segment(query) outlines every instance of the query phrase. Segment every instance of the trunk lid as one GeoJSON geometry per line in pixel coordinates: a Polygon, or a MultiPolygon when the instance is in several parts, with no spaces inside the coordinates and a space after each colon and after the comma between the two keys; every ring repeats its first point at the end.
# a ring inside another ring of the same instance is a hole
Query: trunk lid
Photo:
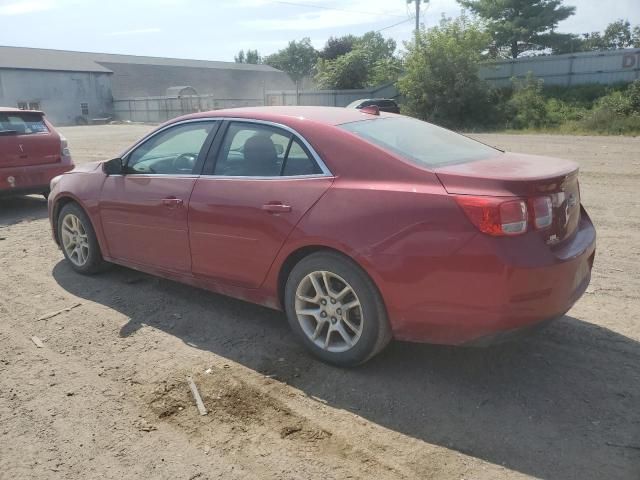
{"type": "Polygon", "coordinates": [[[580,216],[580,196],[578,180],[578,165],[572,161],[533,155],[502,153],[490,158],[453,165],[438,167],[434,171],[448,193],[459,195],[473,195],[499,197],[513,197],[528,198],[546,195],[551,196],[553,215],[553,220],[551,226],[541,231],[548,244],[556,244],[569,237],[576,229],[580,216]]]}
{"type": "Polygon", "coordinates": [[[55,163],[61,161],[61,138],[45,120],[41,112],[15,111],[0,111],[0,167],[20,167],[55,163]]]}

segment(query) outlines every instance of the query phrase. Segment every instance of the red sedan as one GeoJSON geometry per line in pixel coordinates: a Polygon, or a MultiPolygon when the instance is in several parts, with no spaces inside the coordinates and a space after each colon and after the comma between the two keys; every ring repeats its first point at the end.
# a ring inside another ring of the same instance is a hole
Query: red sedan
{"type": "Polygon", "coordinates": [[[285,311],[294,331],[311,351],[325,361],[344,366],[362,363],[380,351],[391,338],[445,344],[486,344],[563,315],[578,300],[588,285],[595,252],[595,229],[580,202],[577,164],[566,160],[507,153],[422,121],[369,108],[360,110],[319,107],[269,107],[214,111],[184,116],[161,126],[114,160],[84,165],[53,180],[48,209],[55,238],[72,268],[81,273],[94,273],[107,261],[285,311]]]}
{"type": "Polygon", "coordinates": [[[74,168],[65,138],[57,133],[41,111],[25,111],[14,108],[0,107],[0,196],[39,193],[47,197],[49,190],[49,185],[52,178],[74,168]]]}

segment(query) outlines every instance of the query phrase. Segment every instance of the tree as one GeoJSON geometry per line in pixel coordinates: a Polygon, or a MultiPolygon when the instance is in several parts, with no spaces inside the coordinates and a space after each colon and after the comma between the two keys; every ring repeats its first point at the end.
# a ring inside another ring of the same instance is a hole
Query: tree
{"type": "Polygon", "coordinates": [[[358,89],[366,87],[368,72],[366,54],[361,49],[356,49],[333,60],[326,61],[321,59],[318,63],[318,73],[315,78],[317,83],[320,88],[335,89],[358,89]]]}
{"type": "Polygon", "coordinates": [[[392,39],[386,39],[378,32],[366,32],[362,37],[349,36],[352,41],[350,51],[334,58],[321,58],[316,67],[317,73],[315,80],[321,88],[336,89],[357,89],[395,81],[399,76],[401,68],[401,61],[394,56],[396,42],[392,39]]]}
{"type": "Polygon", "coordinates": [[[341,37],[330,37],[327,41],[324,47],[320,53],[320,57],[325,60],[333,60],[352,51],[358,38],[353,35],[346,35],[341,37]]]}
{"type": "Polygon", "coordinates": [[[631,25],[629,21],[620,19],[609,24],[606,28],[602,37],[605,48],[610,49],[615,49],[635,47],[640,47],[640,26],[636,26],[632,31],[631,25]]]}
{"type": "Polygon", "coordinates": [[[408,114],[449,127],[459,127],[471,124],[486,114],[488,88],[478,75],[479,64],[483,58],[482,54],[490,40],[489,36],[477,22],[469,22],[464,16],[453,20],[443,18],[439,26],[419,32],[419,38],[410,43],[406,44],[407,52],[404,59],[405,73],[398,81],[399,90],[405,96],[405,106],[408,114]]]}
{"type": "Polygon", "coordinates": [[[253,50],[249,49],[245,54],[244,50],[240,50],[238,54],[234,58],[235,62],[238,63],[254,64],[258,64],[262,63],[262,59],[257,50],[253,50]]]}
{"type": "Polygon", "coordinates": [[[297,85],[304,77],[312,74],[318,57],[318,53],[312,45],[309,38],[306,37],[299,41],[291,41],[286,48],[264,58],[264,63],[286,72],[297,85]]]}
{"type": "Polygon", "coordinates": [[[378,32],[371,31],[366,33],[356,41],[355,48],[361,49],[366,53],[369,64],[372,65],[381,60],[392,58],[396,49],[396,42],[392,39],[386,39],[378,32]]]}
{"type": "Polygon", "coordinates": [[[605,28],[604,32],[591,32],[580,35],[551,33],[546,35],[548,39],[546,44],[550,46],[554,54],[570,53],[583,51],[610,50],[622,48],[640,48],[640,26],[632,27],[629,21],[620,19],[611,23],[605,28]]]}
{"type": "Polygon", "coordinates": [[[492,33],[493,41],[498,51],[507,50],[512,58],[517,58],[523,51],[543,48],[548,46],[540,43],[546,38],[541,34],[553,31],[559,22],[567,18],[575,13],[575,7],[563,6],[561,0],[458,0],[458,3],[486,21],[488,31],[492,33]]]}

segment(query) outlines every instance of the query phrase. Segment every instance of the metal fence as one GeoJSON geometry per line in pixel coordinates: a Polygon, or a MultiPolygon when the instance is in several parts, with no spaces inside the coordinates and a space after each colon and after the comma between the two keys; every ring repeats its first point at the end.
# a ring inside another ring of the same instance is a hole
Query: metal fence
{"type": "Polygon", "coordinates": [[[212,95],[198,95],[192,96],[171,97],[167,96],[124,99],[114,99],[113,104],[113,114],[116,119],[124,121],[160,123],[185,114],[216,109],[264,105],[264,99],[260,98],[228,99],[219,99],[212,95]]]}
{"type": "Polygon", "coordinates": [[[585,52],[570,54],[530,57],[486,63],[480,66],[480,77],[494,86],[499,87],[510,86],[512,77],[524,77],[530,72],[536,77],[544,80],[545,86],[554,85],[567,86],[592,83],[609,84],[628,82],[640,78],[640,49],[620,49],[608,51],[585,52]]]}
{"type": "Polygon", "coordinates": [[[332,106],[343,107],[358,99],[371,98],[397,98],[400,94],[393,84],[389,84],[378,87],[369,89],[337,90],[324,90],[290,91],[267,91],[265,95],[265,105],[275,106],[290,105],[299,105],[332,106]]]}

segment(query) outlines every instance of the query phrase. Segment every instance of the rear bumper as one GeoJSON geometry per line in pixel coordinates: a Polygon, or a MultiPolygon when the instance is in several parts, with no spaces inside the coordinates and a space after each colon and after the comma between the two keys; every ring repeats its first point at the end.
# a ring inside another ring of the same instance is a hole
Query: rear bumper
{"type": "Polygon", "coordinates": [[[395,337],[403,340],[454,345],[480,345],[498,342],[509,336],[525,332],[539,323],[563,316],[583,294],[589,284],[595,253],[595,230],[587,214],[583,210],[579,226],[572,238],[556,249],[549,248],[534,233],[527,238],[498,239],[479,234],[449,259],[441,259],[438,268],[432,270],[419,281],[411,285],[384,285],[384,294],[395,337]]]}
{"type": "Polygon", "coordinates": [[[70,170],[74,167],[73,163],[69,160],[58,163],[29,166],[0,168],[0,196],[20,195],[34,193],[40,193],[48,191],[51,179],[70,170]]]}

